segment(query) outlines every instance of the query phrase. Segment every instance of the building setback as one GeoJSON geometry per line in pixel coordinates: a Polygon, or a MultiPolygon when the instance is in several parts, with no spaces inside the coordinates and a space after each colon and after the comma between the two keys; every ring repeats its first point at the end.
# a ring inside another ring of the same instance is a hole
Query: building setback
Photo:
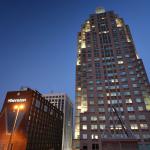
{"type": "Polygon", "coordinates": [[[5,149],[10,150],[14,149],[15,150],[61,150],[62,142],[62,138],[63,116],[63,112],[62,112],[51,104],[51,103],[44,99],[40,93],[34,90],[27,88],[22,88],[21,90],[17,91],[8,92],[0,115],[0,149],[5,150],[5,149]]]}
{"type": "Polygon", "coordinates": [[[137,140],[139,149],[150,149],[150,122],[149,115],[150,106],[149,108],[150,94],[149,81],[145,71],[142,59],[137,54],[131,34],[128,25],[125,24],[124,20],[111,10],[107,12],[102,8],[98,8],[95,14],[91,14],[89,18],[84,22],[78,35],[78,46],[76,70],[76,105],[75,120],[74,149],[79,150],[91,150],[118,149],[136,149],[136,142],[137,140]],[[121,144],[117,149],[117,142],[121,144]],[[114,147],[110,146],[106,144],[114,145],[114,147]]]}
{"type": "Polygon", "coordinates": [[[63,131],[62,146],[62,150],[72,150],[72,140],[73,122],[72,124],[73,120],[72,121],[73,117],[73,106],[71,101],[69,97],[64,93],[48,93],[43,95],[46,100],[47,98],[47,100],[61,111],[64,113],[63,126],[63,131]]]}

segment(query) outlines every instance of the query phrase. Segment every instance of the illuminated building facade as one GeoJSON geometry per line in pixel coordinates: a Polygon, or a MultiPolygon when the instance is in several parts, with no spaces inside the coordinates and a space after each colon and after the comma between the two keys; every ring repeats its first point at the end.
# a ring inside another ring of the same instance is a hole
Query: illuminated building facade
{"type": "MultiPolygon", "coordinates": [[[[149,149],[150,135],[150,116],[149,112],[150,108],[150,94],[149,81],[141,58],[137,54],[131,34],[128,25],[125,24],[124,20],[112,11],[107,12],[102,8],[98,8],[95,14],[91,14],[88,20],[86,20],[78,34],[78,46],[76,70],[76,102],[75,123],[74,146],[75,150],[99,150],[105,149],[103,146],[103,141],[107,140],[111,142],[115,139],[121,139],[126,140],[127,143],[134,139],[138,140],[139,145],[139,149],[149,149]]],[[[114,145],[117,146],[116,142],[114,145]]]]}
{"type": "Polygon", "coordinates": [[[0,118],[0,149],[3,150],[7,149],[8,150],[61,150],[62,143],[62,139],[63,117],[63,113],[42,97],[42,96],[39,92],[32,90],[28,88],[23,88],[19,91],[16,91],[8,92],[3,106],[0,118]]]}
{"type": "Polygon", "coordinates": [[[72,118],[73,120],[73,106],[71,101],[69,97],[64,93],[48,93],[43,95],[46,100],[47,98],[47,100],[61,111],[64,113],[63,124],[63,131],[62,146],[62,150],[72,150],[72,139],[73,123],[71,122],[73,122],[72,118]]]}

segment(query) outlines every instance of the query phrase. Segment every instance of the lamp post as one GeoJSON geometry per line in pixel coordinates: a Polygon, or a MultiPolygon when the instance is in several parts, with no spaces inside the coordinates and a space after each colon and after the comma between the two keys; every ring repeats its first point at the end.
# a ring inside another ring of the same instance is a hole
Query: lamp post
{"type": "Polygon", "coordinates": [[[11,143],[13,135],[15,128],[18,117],[19,113],[19,111],[24,109],[24,105],[22,104],[20,105],[16,105],[14,106],[14,110],[18,110],[17,111],[13,125],[12,131],[9,139],[7,150],[11,150],[11,143]]]}

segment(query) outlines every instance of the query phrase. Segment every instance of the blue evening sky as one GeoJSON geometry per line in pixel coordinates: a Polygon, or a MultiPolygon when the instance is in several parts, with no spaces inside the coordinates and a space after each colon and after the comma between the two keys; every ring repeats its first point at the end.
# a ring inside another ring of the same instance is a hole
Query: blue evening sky
{"type": "Polygon", "coordinates": [[[106,10],[113,10],[123,17],[126,23],[129,24],[135,43],[138,53],[143,60],[149,77],[150,77],[150,29],[150,0],[0,0],[0,108],[3,102],[6,92],[10,90],[16,90],[23,86],[27,86],[38,90],[42,93],[46,93],[51,91],[58,92],[66,92],[74,102],[75,98],[75,72],[77,40],[77,33],[80,29],[81,24],[88,18],[89,14],[94,13],[96,7],[101,6],[105,7],[106,10]]]}

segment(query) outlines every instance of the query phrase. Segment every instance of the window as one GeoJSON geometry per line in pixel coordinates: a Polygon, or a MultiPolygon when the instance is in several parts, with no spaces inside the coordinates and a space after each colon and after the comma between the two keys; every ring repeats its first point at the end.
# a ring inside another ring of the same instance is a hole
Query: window
{"type": "Polygon", "coordinates": [[[38,108],[40,108],[40,101],[38,100],[36,100],[35,106],[38,108]]]}
{"type": "Polygon", "coordinates": [[[140,103],[141,102],[141,98],[137,98],[134,100],[138,103],[140,103]]]}
{"type": "Polygon", "coordinates": [[[127,78],[121,78],[120,81],[122,82],[126,82],[127,80],[127,78]]]}
{"type": "Polygon", "coordinates": [[[97,117],[95,116],[91,116],[91,121],[97,121],[97,117]]]}
{"type": "Polygon", "coordinates": [[[87,125],[82,125],[82,129],[85,130],[87,130],[87,125]]]}
{"type": "Polygon", "coordinates": [[[138,95],[139,93],[139,91],[134,91],[134,95],[138,95]]]}
{"type": "Polygon", "coordinates": [[[138,110],[141,111],[143,111],[144,110],[142,106],[138,106],[138,110]]]}
{"type": "Polygon", "coordinates": [[[100,129],[103,130],[105,129],[105,125],[104,124],[100,124],[100,129]]]}
{"type": "Polygon", "coordinates": [[[124,92],[125,97],[126,96],[130,96],[130,92],[124,92]]]}
{"type": "Polygon", "coordinates": [[[91,139],[98,139],[98,134],[92,134],[91,137],[91,139]]]}
{"type": "Polygon", "coordinates": [[[132,103],[132,99],[126,99],[126,103],[132,103]]]}
{"type": "Polygon", "coordinates": [[[98,108],[99,112],[105,112],[104,108],[99,108],[99,110],[98,108]]]}
{"type": "Polygon", "coordinates": [[[148,129],[148,125],[146,124],[140,124],[141,129],[148,129]]]}
{"type": "Polygon", "coordinates": [[[129,85],[126,84],[122,85],[122,88],[128,88],[128,86],[129,85]]]}
{"type": "Polygon", "coordinates": [[[104,121],[105,120],[105,116],[99,116],[99,120],[104,121]]]}
{"type": "Polygon", "coordinates": [[[145,120],[145,118],[146,120],[145,115],[139,115],[139,120],[145,120]]]}
{"type": "Polygon", "coordinates": [[[97,90],[102,90],[102,87],[97,87],[97,90]]]}
{"type": "Polygon", "coordinates": [[[44,111],[47,112],[48,108],[48,106],[44,105],[44,111]]]}
{"type": "Polygon", "coordinates": [[[133,84],[132,86],[136,88],[137,86],[138,88],[137,84],[133,84]]]}
{"type": "Polygon", "coordinates": [[[118,61],[118,64],[123,64],[125,62],[121,61],[118,61]]]}
{"type": "Polygon", "coordinates": [[[143,138],[147,139],[145,138],[150,138],[150,135],[149,134],[145,134],[144,133],[143,138]]]}
{"type": "Polygon", "coordinates": [[[138,125],[136,124],[131,124],[131,129],[133,130],[137,130],[138,129],[138,125]]]}
{"type": "Polygon", "coordinates": [[[91,130],[97,130],[97,125],[91,125],[91,130]]]}
{"type": "Polygon", "coordinates": [[[120,72],[119,75],[121,76],[125,76],[126,74],[126,72],[120,72]]]}
{"type": "Polygon", "coordinates": [[[127,107],[127,109],[129,112],[134,111],[134,108],[130,106],[131,107],[127,107]]]}
{"type": "Polygon", "coordinates": [[[130,81],[135,81],[137,79],[133,78],[129,78],[132,80],[130,81]]]}
{"type": "Polygon", "coordinates": [[[98,104],[104,104],[104,101],[102,100],[98,100],[98,104]]]}
{"type": "Polygon", "coordinates": [[[135,118],[136,120],[135,115],[129,115],[129,120],[135,120],[135,118]]]}
{"type": "Polygon", "coordinates": [[[90,86],[89,90],[93,90],[95,88],[91,87],[90,86]]]}
{"type": "Polygon", "coordinates": [[[92,150],[99,150],[99,144],[92,144],[92,150]]]}
{"type": "Polygon", "coordinates": [[[82,138],[85,139],[87,139],[87,134],[82,134],[82,138]]]}
{"type": "Polygon", "coordinates": [[[115,129],[120,130],[122,129],[122,127],[119,123],[118,125],[115,125],[115,129]]]}
{"type": "Polygon", "coordinates": [[[90,100],[89,104],[90,102],[90,104],[94,104],[94,100],[90,100]]]}
{"type": "Polygon", "coordinates": [[[87,117],[85,116],[83,116],[82,119],[82,121],[87,121],[87,117]]]}
{"type": "Polygon", "coordinates": [[[90,112],[95,112],[95,110],[92,106],[92,108],[90,108],[90,112]]]}

